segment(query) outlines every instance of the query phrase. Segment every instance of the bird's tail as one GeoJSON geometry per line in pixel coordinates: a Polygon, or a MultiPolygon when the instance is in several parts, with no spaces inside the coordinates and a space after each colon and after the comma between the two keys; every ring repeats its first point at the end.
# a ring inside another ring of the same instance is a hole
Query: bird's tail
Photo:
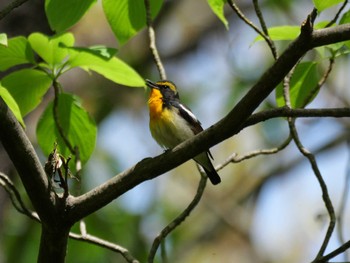
{"type": "Polygon", "coordinates": [[[216,185],[220,183],[221,181],[221,179],[218,174],[214,168],[211,170],[207,170],[207,169],[203,167],[203,168],[207,175],[213,185],[216,185]]]}
{"type": "Polygon", "coordinates": [[[203,152],[195,157],[194,160],[199,164],[202,166],[208,177],[213,185],[219,184],[221,181],[220,177],[219,176],[209,158],[208,153],[209,152],[203,152]]]}

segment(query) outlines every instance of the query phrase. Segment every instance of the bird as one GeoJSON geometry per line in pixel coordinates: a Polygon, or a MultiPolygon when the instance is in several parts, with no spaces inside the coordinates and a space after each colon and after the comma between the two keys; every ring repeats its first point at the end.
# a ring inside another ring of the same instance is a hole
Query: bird
{"type": "MultiPolygon", "coordinates": [[[[148,101],[148,105],[150,118],[149,126],[152,136],[161,147],[165,149],[171,149],[173,148],[182,142],[194,136],[203,130],[200,122],[188,107],[181,103],[178,91],[176,85],[172,82],[168,80],[164,80],[153,82],[150,80],[146,79],[146,86],[151,89],[148,101]]],[[[213,185],[220,184],[221,180],[210,159],[213,158],[209,150],[199,154],[193,158],[203,169],[213,185]]]]}

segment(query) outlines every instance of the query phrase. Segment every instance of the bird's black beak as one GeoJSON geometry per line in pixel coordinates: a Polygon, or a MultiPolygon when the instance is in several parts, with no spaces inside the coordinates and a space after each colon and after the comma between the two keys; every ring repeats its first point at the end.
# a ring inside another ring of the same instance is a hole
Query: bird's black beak
{"type": "Polygon", "coordinates": [[[150,80],[146,79],[146,85],[151,89],[159,89],[159,88],[156,83],[155,83],[150,80]]]}

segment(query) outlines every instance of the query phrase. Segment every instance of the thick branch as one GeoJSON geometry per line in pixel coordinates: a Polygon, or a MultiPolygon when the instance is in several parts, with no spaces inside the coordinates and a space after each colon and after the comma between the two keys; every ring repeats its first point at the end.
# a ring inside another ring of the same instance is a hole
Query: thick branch
{"type": "MultiPolygon", "coordinates": [[[[206,134],[210,131],[218,132],[216,124],[195,138],[189,140],[172,150],[168,151],[163,154],[153,158],[148,158],[141,161],[133,167],[119,174],[103,184],[95,188],[89,192],[77,198],[69,197],[68,201],[68,205],[75,207],[70,213],[71,220],[77,220],[86,216],[92,212],[107,204],[111,201],[144,181],[152,179],[166,172],[184,162],[184,158],[182,155],[187,154],[186,151],[192,151],[196,150],[197,145],[203,143],[208,143],[208,141],[203,142],[202,136],[206,134]]],[[[270,110],[251,115],[238,129],[239,131],[247,127],[273,118],[284,117],[333,117],[337,118],[346,117],[350,117],[350,108],[311,109],[297,109],[280,108],[276,109],[270,110]]]]}
{"type": "Polygon", "coordinates": [[[43,221],[53,221],[54,218],[53,213],[53,203],[55,197],[50,195],[48,180],[42,166],[34,149],[23,129],[1,97],[0,98],[0,139],[9,156],[18,172],[35,209],[43,221]]]}

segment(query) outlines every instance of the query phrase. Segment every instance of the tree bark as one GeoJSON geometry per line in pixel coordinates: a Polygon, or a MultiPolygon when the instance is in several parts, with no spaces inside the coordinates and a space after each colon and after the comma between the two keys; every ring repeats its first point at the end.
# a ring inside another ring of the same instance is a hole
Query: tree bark
{"type": "Polygon", "coordinates": [[[65,262],[65,258],[67,249],[68,235],[69,235],[70,227],[59,225],[61,226],[53,226],[51,223],[50,225],[42,224],[42,230],[41,234],[40,247],[38,259],[38,263],[61,263],[65,262]]]}

